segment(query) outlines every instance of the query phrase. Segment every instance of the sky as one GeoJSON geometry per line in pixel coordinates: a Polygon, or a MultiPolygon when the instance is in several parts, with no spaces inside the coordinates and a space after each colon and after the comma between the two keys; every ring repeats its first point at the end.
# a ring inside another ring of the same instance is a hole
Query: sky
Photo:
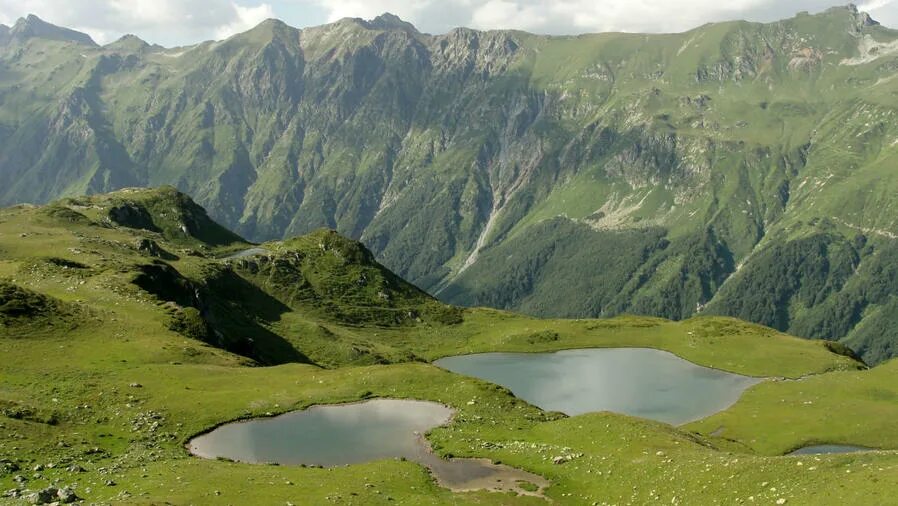
{"type": "MultiPolygon", "coordinates": [[[[33,13],[49,22],[86,32],[101,44],[111,42],[125,34],[135,34],[147,41],[169,47],[192,44],[211,39],[221,39],[251,28],[267,18],[278,18],[298,28],[322,24],[345,17],[372,18],[384,12],[391,12],[414,24],[425,33],[442,33],[459,26],[483,29],[519,29],[537,33],[558,35],[615,31],[638,32],[675,32],[687,30],[708,22],[738,19],[769,21],[790,17],[801,11],[818,12],[836,4],[838,0],[122,0],[0,0],[0,23],[11,25],[20,17],[33,13]]],[[[898,28],[898,0],[863,0],[858,2],[859,7],[887,26],[898,28]]]]}

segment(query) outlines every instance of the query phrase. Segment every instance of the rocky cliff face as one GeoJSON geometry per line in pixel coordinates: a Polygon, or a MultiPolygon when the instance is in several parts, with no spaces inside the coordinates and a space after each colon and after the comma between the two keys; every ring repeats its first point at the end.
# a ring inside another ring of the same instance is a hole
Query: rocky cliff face
{"type": "MultiPolygon", "coordinates": [[[[41,202],[62,195],[106,191],[125,186],[171,184],[189,193],[218,219],[253,239],[280,238],[327,226],[364,242],[384,264],[427,290],[453,302],[516,308],[544,315],[608,315],[626,311],[680,318],[702,311],[747,314],[751,319],[814,337],[848,338],[859,350],[869,346],[862,320],[890,304],[898,283],[849,312],[834,327],[821,324],[816,311],[844,291],[848,280],[821,285],[813,297],[798,296],[809,275],[800,261],[784,275],[798,284],[781,294],[775,283],[745,284],[752,273],[770,273],[762,260],[778,248],[822,235],[831,244],[853,244],[862,235],[870,249],[857,251],[858,263],[892,249],[898,230],[895,178],[888,177],[897,157],[894,94],[898,91],[898,35],[849,6],[769,24],[721,23],[674,35],[607,34],[548,38],[519,32],[461,30],[430,36],[389,14],[370,21],[350,19],[302,31],[273,20],[227,40],[172,51],[128,37],[102,48],[34,19],[29,37],[13,37],[0,50],[0,67],[9,78],[0,83],[0,203],[41,202]],[[745,311],[746,285],[777,305],[745,311]]],[[[847,277],[862,280],[860,266],[847,277]]]]}

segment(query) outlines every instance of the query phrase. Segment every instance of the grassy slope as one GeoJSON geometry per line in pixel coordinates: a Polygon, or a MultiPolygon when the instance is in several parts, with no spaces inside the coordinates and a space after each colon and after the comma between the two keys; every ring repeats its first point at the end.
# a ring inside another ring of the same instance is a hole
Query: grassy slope
{"type": "Polygon", "coordinates": [[[690,429],[734,440],[759,453],[772,455],[784,453],[802,446],[823,443],[847,443],[874,448],[898,449],[893,434],[893,421],[898,414],[898,388],[894,380],[898,362],[893,360],[868,371],[856,372],[841,372],[809,377],[796,381],[765,382],[746,392],[737,404],[726,411],[690,425],[690,429]],[[772,425],[779,427],[774,431],[767,430],[772,425]]]}
{"type": "MultiPolygon", "coordinates": [[[[247,465],[190,458],[181,447],[189,436],[223,421],[305,407],[312,404],[350,401],[370,397],[408,397],[444,402],[460,411],[450,426],[434,430],[430,437],[438,452],[487,457],[543,474],[555,483],[548,495],[561,503],[707,502],[711,498],[724,504],[752,496],[766,503],[785,496],[791,505],[870,500],[889,502],[885,494],[898,480],[898,457],[887,454],[802,459],[761,457],[744,452],[760,432],[772,443],[759,452],[800,445],[809,433],[822,440],[832,434],[832,420],[856,420],[855,404],[837,403],[843,394],[866,400],[867,407],[891,401],[876,390],[836,386],[845,375],[855,375],[851,384],[880,383],[889,371],[826,372],[857,369],[857,363],[828,351],[821,343],[802,340],[726,318],[701,318],[678,323],[657,319],[626,317],[609,320],[539,320],[491,310],[466,310],[462,324],[423,323],[377,327],[326,320],[299,305],[265,327],[275,333],[294,318],[329,329],[328,338],[319,337],[317,354],[339,365],[354,361],[342,355],[345,342],[363,341],[380,349],[399,350],[393,360],[412,355],[430,359],[449,354],[498,350],[547,350],[586,346],[649,346],[671,351],[698,363],[745,374],[794,377],[826,373],[800,382],[763,383],[751,390],[737,408],[779,385],[808,385],[834,396],[825,419],[796,408],[795,423],[785,427],[776,415],[783,406],[763,395],[756,409],[771,418],[746,429],[741,446],[610,413],[558,419],[513,398],[506,390],[421,363],[324,368],[294,363],[271,367],[247,367],[249,360],[168,330],[165,314],[149,294],[129,289],[128,262],[146,261],[125,246],[146,232],[59,221],[59,213],[48,219],[43,210],[20,208],[0,213],[0,276],[80,310],[66,312],[57,330],[38,332],[8,328],[0,338],[0,356],[16,358],[0,362],[0,431],[0,457],[16,460],[22,468],[51,463],[55,466],[38,473],[26,472],[32,490],[53,481],[78,485],[78,493],[92,501],[133,503],[306,503],[339,502],[441,504],[511,502],[512,497],[486,493],[452,494],[436,486],[421,467],[407,462],[387,461],[327,470],[247,465]],[[34,255],[78,258],[87,268],[70,269],[40,261],[34,255]],[[550,458],[560,453],[584,453],[566,465],[553,465],[550,458]],[[64,469],[75,462],[88,471],[73,474],[64,469]]],[[[858,428],[838,441],[898,447],[898,432],[890,424],[866,420],[878,414],[873,409],[858,428]],[[861,432],[863,427],[876,427],[876,436],[861,432]]],[[[212,260],[187,255],[172,264],[187,273],[212,260]]],[[[158,235],[159,246],[177,252],[177,245],[158,235]]],[[[12,473],[0,477],[0,490],[12,487],[12,473]]]]}

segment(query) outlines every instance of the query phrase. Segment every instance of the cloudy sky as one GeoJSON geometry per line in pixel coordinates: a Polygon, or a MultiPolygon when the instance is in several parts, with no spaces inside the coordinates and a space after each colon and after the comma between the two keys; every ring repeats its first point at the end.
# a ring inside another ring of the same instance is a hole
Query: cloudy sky
{"type": "MultiPolygon", "coordinates": [[[[316,25],[348,16],[369,19],[388,10],[413,23],[421,30],[439,34],[459,25],[478,28],[512,28],[547,34],[570,34],[607,31],[658,32],[682,31],[707,22],[739,18],[761,21],[768,21],[791,16],[800,11],[819,12],[841,0],[189,0],[0,0],[0,23],[11,24],[19,17],[33,13],[53,23],[78,29],[88,33],[101,43],[109,42],[126,33],[133,33],[149,41],[168,46],[185,45],[211,39],[220,39],[252,27],[267,18],[276,17],[296,27],[316,25]]],[[[898,28],[898,0],[861,0],[858,5],[884,24],[898,28]]]]}

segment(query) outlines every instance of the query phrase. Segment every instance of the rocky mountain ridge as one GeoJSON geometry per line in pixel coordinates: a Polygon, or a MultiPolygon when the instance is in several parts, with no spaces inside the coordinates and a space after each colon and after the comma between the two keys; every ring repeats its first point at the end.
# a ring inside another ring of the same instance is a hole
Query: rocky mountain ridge
{"type": "Polygon", "coordinates": [[[286,237],[326,227],[363,241],[382,264],[448,302],[523,310],[537,315],[602,316],[631,312],[681,319],[703,311],[738,316],[810,337],[844,340],[873,363],[894,354],[897,281],[892,281],[889,264],[898,231],[895,110],[898,34],[849,5],[768,24],[742,22],[716,23],[676,35],[602,34],[551,38],[522,32],[457,29],[441,35],[425,35],[392,15],[371,20],[345,19],[329,25],[299,30],[273,19],[226,40],[169,50],[130,37],[98,48],[64,31],[13,40],[0,47],[0,69],[9,77],[0,83],[0,203],[34,202],[131,186],[171,184],[193,196],[213,217],[254,241],[286,237]],[[879,289],[866,289],[877,275],[879,289]]]}

